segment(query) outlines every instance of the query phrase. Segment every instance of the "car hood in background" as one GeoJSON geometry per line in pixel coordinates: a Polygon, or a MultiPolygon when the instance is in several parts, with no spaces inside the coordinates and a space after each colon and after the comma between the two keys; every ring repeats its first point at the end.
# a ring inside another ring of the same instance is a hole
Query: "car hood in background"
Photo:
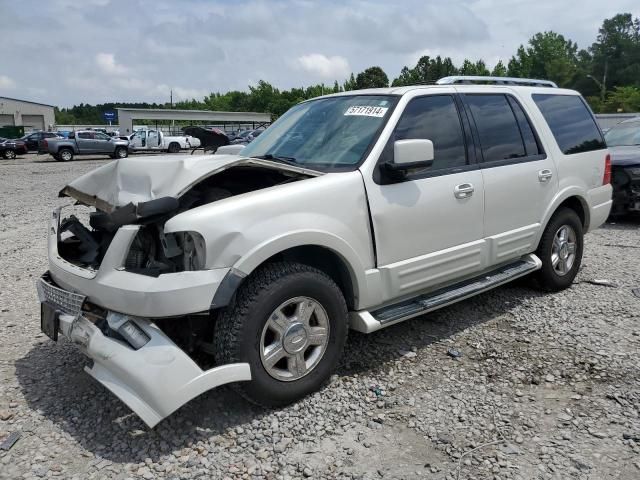
{"type": "Polygon", "coordinates": [[[611,158],[612,165],[617,166],[625,166],[640,165],[640,145],[636,146],[619,146],[609,147],[611,158]]]}
{"type": "Polygon", "coordinates": [[[313,176],[320,176],[321,172],[261,159],[249,158],[236,155],[163,155],[138,158],[129,157],[108,163],[72,181],[59,192],[60,197],[69,196],[85,204],[109,213],[118,208],[132,203],[136,204],[164,197],[179,198],[197,183],[228,168],[240,166],[257,166],[313,176]]]}

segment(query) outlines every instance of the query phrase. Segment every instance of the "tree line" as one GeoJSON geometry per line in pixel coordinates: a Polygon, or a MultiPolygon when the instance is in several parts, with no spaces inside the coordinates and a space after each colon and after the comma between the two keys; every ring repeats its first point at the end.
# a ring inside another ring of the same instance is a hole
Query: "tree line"
{"type": "MultiPolygon", "coordinates": [[[[397,77],[391,80],[380,66],[372,66],[349,78],[341,84],[336,81],[331,85],[318,84],[313,86],[281,90],[262,80],[245,91],[232,91],[224,93],[212,93],[201,100],[194,99],[175,103],[173,107],[179,109],[198,109],[222,111],[247,111],[271,113],[274,118],[282,114],[292,106],[304,100],[325,94],[357,89],[434,83],[440,78],[451,75],[510,76],[553,80],[561,87],[575,89],[582,93],[595,112],[640,112],[640,18],[635,18],[628,12],[604,20],[595,41],[587,49],[580,49],[576,43],[556,32],[548,31],[535,34],[525,45],[520,45],[515,53],[506,63],[501,60],[491,68],[482,60],[465,60],[458,67],[450,57],[421,57],[413,67],[404,66],[397,77]]],[[[61,124],[104,124],[103,112],[121,107],[138,108],[171,108],[170,104],[144,103],[109,103],[96,105],[81,104],[70,108],[56,109],[56,123],[61,124]]]]}

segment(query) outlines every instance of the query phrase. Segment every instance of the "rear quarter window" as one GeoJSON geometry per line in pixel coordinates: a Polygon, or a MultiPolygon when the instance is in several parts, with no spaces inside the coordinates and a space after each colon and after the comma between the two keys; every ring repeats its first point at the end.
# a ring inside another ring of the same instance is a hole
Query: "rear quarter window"
{"type": "Polygon", "coordinates": [[[576,95],[533,94],[533,99],[547,122],[560,149],[565,155],[604,149],[606,145],[599,129],[590,111],[581,97],[576,95]]]}

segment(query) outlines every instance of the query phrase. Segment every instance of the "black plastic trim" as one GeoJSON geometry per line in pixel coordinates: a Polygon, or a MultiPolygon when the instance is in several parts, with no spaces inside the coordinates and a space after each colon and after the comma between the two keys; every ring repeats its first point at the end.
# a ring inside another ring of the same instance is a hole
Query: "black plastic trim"
{"type": "Polygon", "coordinates": [[[227,273],[218,287],[213,297],[210,308],[213,309],[228,306],[237,289],[240,285],[246,276],[244,273],[238,270],[231,268],[227,273]]]}

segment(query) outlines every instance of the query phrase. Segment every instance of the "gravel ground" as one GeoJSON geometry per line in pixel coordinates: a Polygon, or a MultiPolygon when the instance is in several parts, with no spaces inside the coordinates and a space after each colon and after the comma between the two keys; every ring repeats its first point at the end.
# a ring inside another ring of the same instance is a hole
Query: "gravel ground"
{"type": "Polygon", "coordinates": [[[15,431],[22,436],[8,452],[0,451],[0,478],[278,478],[284,478],[585,479],[640,479],[640,294],[631,291],[640,287],[640,221],[611,223],[587,236],[583,268],[573,288],[557,294],[540,294],[523,281],[368,336],[351,333],[342,367],[323,390],[285,409],[267,410],[250,405],[226,387],[206,393],[151,430],[111,394],[82,371],[87,361],[68,341],[51,342],[39,332],[39,310],[33,283],[46,268],[45,226],[51,207],[65,201],[55,195],[67,181],[101,164],[104,160],[80,160],[64,164],[33,155],[0,163],[0,340],[0,440],[15,431]],[[591,284],[591,280],[607,279],[608,284],[591,284]]]}

